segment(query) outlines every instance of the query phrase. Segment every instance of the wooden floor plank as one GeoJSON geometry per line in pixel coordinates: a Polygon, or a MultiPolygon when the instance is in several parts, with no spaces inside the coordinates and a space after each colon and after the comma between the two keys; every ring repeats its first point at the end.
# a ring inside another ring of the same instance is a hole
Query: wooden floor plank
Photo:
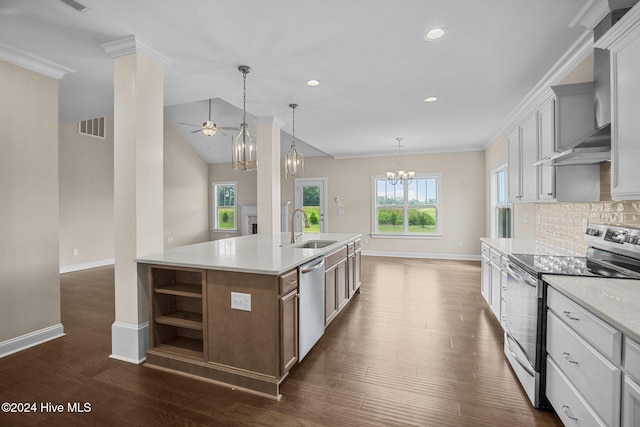
{"type": "Polygon", "coordinates": [[[479,262],[362,257],[362,290],[329,326],[324,335],[302,363],[296,366],[280,388],[284,398],[279,402],[146,367],[110,359],[111,345],[110,329],[114,319],[114,267],[104,267],[61,275],[62,322],[67,336],[0,359],[0,402],[50,402],[55,404],[90,402],[91,413],[64,413],[0,414],[0,425],[23,426],[106,426],[121,425],[144,426],[230,426],[241,425],[286,426],[550,426],[561,425],[557,415],[532,408],[503,355],[502,331],[480,294],[480,267],[479,262]]]}

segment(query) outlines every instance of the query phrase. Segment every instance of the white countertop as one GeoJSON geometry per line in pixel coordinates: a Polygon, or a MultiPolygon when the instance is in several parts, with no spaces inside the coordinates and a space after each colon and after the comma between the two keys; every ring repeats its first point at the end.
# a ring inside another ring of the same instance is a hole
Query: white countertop
{"type": "Polygon", "coordinates": [[[544,275],[544,281],[571,299],[625,334],[637,342],[640,342],[640,280],[626,279],[620,279],[544,275]]]}
{"type": "Polygon", "coordinates": [[[135,261],[140,263],[165,265],[266,274],[271,275],[279,275],[319,256],[328,254],[351,242],[361,238],[361,234],[327,233],[306,233],[296,239],[296,245],[311,240],[333,240],[337,243],[318,249],[309,249],[297,248],[290,243],[291,233],[276,233],[272,234],[257,234],[213,241],[171,248],[167,249],[160,253],[138,257],[135,261]]]}
{"type": "Polygon", "coordinates": [[[480,240],[505,255],[512,254],[555,255],[575,255],[575,253],[569,250],[549,245],[539,241],[524,239],[498,238],[480,238],[480,240]]]}

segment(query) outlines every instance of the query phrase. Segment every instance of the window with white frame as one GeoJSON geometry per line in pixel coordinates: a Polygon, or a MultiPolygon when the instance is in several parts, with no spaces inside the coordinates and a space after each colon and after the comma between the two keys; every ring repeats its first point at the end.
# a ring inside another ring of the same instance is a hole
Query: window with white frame
{"type": "Polygon", "coordinates": [[[373,234],[380,236],[440,236],[439,201],[440,200],[441,174],[421,174],[415,176],[411,182],[399,181],[394,185],[385,177],[372,176],[372,186],[373,234]]]}
{"type": "Polygon", "coordinates": [[[511,238],[511,205],[508,200],[507,177],[507,166],[501,166],[493,171],[492,182],[492,190],[493,194],[492,199],[493,203],[492,222],[492,236],[500,238],[511,238]]]}
{"type": "Polygon", "coordinates": [[[237,226],[236,192],[237,182],[214,182],[212,186],[213,212],[213,231],[237,231],[237,226]]]}

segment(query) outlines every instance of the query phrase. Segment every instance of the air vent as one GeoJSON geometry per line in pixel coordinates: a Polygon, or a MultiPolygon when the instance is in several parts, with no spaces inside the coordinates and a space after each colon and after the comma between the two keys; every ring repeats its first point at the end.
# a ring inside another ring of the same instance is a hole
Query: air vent
{"type": "Polygon", "coordinates": [[[85,6],[73,0],[59,0],[63,3],[67,5],[80,12],[84,12],[88,9],[85,6]]]}
{"type": "Polygon", "coordinates": [[[105,122],[104,117],[99,118],[91,119],[79,122],[79,134],[91,136],[103,139],[105,138],[105,128],[104,124],[105,122]]]}

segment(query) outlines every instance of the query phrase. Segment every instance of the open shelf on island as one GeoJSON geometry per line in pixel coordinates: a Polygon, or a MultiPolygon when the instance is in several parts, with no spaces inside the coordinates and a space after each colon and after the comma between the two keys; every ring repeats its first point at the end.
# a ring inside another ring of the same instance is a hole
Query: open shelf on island
{"type": "Polygon", "coordinates": [[[199,330],[203,330],[202,313],[197,313],[185,311],[174,311],[156,317],[155,319],[156,323],[192,329],[199,330]]]}
{"type": "Polygon", "coordinates": [[[159,287],[157,287],[153,290],[157,293],[172,295],[189,297],[196,298],[202,298],[202,284],[177,283],[173,283],[159,287]]]}
{"type": "Polygon", "coordinates": [[[178,337],[171,341],[159,345],[154,349],[167,353],[194,358],[203,358],[203,342],[202,340],[184,337],[178,337]]]}

